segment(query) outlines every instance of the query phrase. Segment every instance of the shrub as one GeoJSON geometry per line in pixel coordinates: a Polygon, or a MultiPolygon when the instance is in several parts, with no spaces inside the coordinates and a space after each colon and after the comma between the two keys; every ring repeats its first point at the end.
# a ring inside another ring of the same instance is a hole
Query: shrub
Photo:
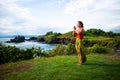
{"type": "Polygon", "coordinates": [[[25,50],[17,48],[14,46],[5,46],[0,43],[0,65],[2,63],[13,62],[23,60],[31,59],[35,57],[44,56],[46,56],[46,53],[43,49],[39,48],[35,49],[37,48],[30,48],[25,50]]]}
{"type": "Polygon", "coordinates": [[[44,42],[45,40],[43,36],[38,36],[37,39],[38,42],[44,42]]]}
{"type": "Polygon", "coordinates": [[[62,55],[64,55],[66,52],[66,46],[62,44],[57,44],[59,45],[56,45],[53,49],[48,51],[49,56],[62,55]]]}
{"type": "Polygon", "coordinates": [[[61,35],[61,33],[54,32],[53,35],[56,37],[61,35]]]}
{"type": "Polygon", "coordinates": [[[38,47],[38,48],[33,50],[32,52],[34,55],[34,57],[46,56],[46,52],[40,47],[38,47]]]}
{"type": "Polygon", "coordinates": [[[47,53],[49,56],[62,55],[68,55],[75,54],[76,53],[75,46],[75,45],[71,43],[70,42],[67,46],[62,44],[59,44],[55,46],[52,50],[47,51],[47,53]]]}
{"type": "Polygon", "coordinates": [[[112,39],[114,40],[109,41],[107,45],[109,47],[120,47],[120,40],[118,39],[112,39]]]}
{"type": "Polygon", "coordinates": [[[86,31],[85,30],[85,35],[87,35],[92,36],[90,35],[94,36],[98,36],[106,34],[105,33],[103,30],[99,29],[92,28],[94,29],[90,29],[86,31]]]}
{"type": "MultiPolygon", "coordinates": [[[[16,61],[23,60],[22,55],[21,57],[22,53],[20,53],[24,50],[19,50],[21,49],[14,47],[16,46],[5,46],[1,44],[0,47],[0,63],[12,62],[16,61]]],[[[24,55],[24,54],[23,53],[23,55],[24,55]]]]}
{"type": "Polygon", "coordinates": [[[76,52],[75,48],[75,44],[69,43],[66,48],[66,54],[70,55],[71,54],[75,54],[76,52]]]}
{"type": "Polygon", "coordinates": [[[48,43],[52,43],[53,41],[56,37],[53,35],[48,35],[50,36],[45,36],[45,42],[48,43]]]}
{"type": "Polygon", "coordinates": [[[90,53],[107,53],[108,52],[106,47],[101,46],[97,44],[96,43],[93,47],[89,47],[88,50],[90,53]]]}

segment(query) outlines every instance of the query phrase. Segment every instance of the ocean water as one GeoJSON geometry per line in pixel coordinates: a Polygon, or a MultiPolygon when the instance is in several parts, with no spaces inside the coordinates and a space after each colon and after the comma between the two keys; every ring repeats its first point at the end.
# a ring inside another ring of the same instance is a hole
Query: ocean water
{"type": "Polygon", "coordinates": [[[27,41],[19,43],[5,43],[5,42],[10,40],[11,39],[13,38],[0,38],[0,42],[7,46],[9,45],[10,46],[15,46],[21,49],[31,48],[32,47],[36,48],[40,47],[45,50],[50,50],[56,45],[50,44],[41,43],[39,42],[27,41]]]}

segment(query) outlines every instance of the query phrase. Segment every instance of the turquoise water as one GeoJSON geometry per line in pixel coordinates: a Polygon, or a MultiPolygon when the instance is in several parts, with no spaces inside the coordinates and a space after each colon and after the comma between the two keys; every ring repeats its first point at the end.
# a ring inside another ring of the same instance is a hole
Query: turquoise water
{"type": "Polygon", "coordinates": [[[24,49],[33,47],[36,48],[40,47],[45,50],[49,50],[53,48],[55,45],[51,44],[46,44],[38,42],[27,41],[19,43],[5,43],[5,41],[8,41],[12,38],[0,38],[0,42],[1,42],[6,45],[13,46],[15,46],[19,48],[24,49]]]}

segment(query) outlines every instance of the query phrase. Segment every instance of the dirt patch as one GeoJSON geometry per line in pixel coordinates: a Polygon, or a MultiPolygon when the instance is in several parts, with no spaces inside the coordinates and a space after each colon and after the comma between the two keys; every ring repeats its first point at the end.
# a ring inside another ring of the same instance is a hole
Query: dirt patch
{"type": "Polygon", "coordinates": [[[27,70],[33,68],[33,66],[29,64],[22,63],[20,64],[11,64],[13,65],[4,64],[0,65],[0,80],[4,80],[4,76],[9,73],[22,71],[27,70]]]}
{"type": "Polygon", "coordinates": [[[4,78],[2,77],[0,77],[0,80],[4,80],[4,78]]]}
{"type": "Polygon", "coordinates": [[[106,56],[113,59],[119,59],[120,61],[120,54],[110,54],[106,56]]]}
{"type": "Polygon", "coordinates": [[[14,69],[12,70],[16,72],[20,71],[27,70],[33,67],[32,65],[28,64],[20,64],[22,65],[18,66],[14,69]]]}
{"type": "Polygon", "coordinates": [[[96,38],[93,40],[109,40],[111,38],[96,38]]]}

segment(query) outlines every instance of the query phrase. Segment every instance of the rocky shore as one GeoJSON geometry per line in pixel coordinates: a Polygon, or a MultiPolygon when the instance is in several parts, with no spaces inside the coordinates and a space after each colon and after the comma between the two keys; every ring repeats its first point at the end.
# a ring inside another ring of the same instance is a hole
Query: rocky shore
{"type": "Polygon", "coordinates": [[[23,36],[16,36],[15,38],[11,39],[9,40],[11,41],[6,41],[6,43],[18,43],[26,41],[29,41],[40,42],[51,44],[63,44],[74,43],[75,41],[75,39],[65,38],[54,38],[56,37],[51,38],[48,42],[45,38],[42,38],[38,41],[37,38],[38,37],[30,37],[29,39],[25,39],[25,37],[23,36]]]}

